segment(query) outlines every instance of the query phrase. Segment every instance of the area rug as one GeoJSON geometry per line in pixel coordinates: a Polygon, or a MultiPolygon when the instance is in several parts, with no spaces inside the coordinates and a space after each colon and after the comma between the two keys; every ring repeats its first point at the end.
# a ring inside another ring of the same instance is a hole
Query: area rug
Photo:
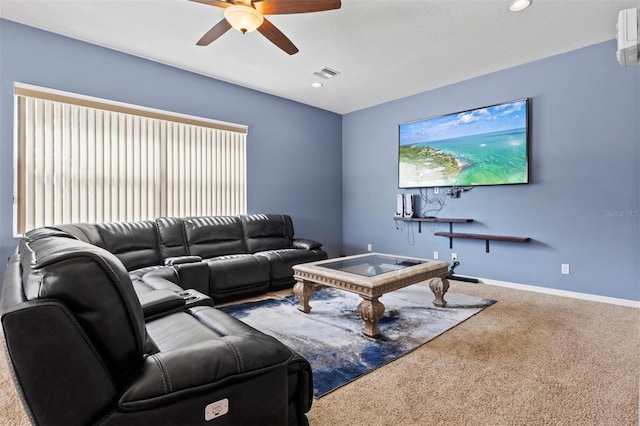
{"type": "Polygon", "coordinates": [[[318,398],[359,377],[408,353],[474,315],[496,301],[453,293],[446,293],[447,306],[441,309],[433,305],[433,294],[426,286],[417,284],[384,295],[379,299],[385,306],[385,313],[378,325],[382,335],[376,339],[364,336],[361,332],[364,324],[356,312],[356,308],[361,299],[358,295],[327,287],[318,287],[310,299],[311,311],[308,315],[297,310],[298,300],[293,295],[280,299],[269,299],[226,306],[219,308],[257,329],[276,338],[306,358],[312,366],[314,389],[314,396],[318,398]]]}

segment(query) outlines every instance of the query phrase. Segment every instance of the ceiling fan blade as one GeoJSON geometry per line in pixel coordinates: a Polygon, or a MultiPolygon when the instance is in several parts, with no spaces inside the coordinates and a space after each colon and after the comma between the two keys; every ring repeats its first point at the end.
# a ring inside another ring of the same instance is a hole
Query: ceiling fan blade
{"type": "Polygon", "coordinates": [[[208,0],[191,0],[191,1],[208,5],[213,6],[225,8],[233,5],[232,3],[224,2],[226,1],[208,0]]]}
{"type": "Polygon", "coordinates": [[[197,45],[202,46],[206,46],[221,36],[231,28],[231,26],[226,19],[223,19],[219,22],[206,33],[202,37],[197,43],[197,45]]]}
{"type": "Polygon", "coordinates": [[[281,49],[290,55],[297,53],[299,51],[297,47],[277,28],[269,21],[265,18],[263,23],[257,30],[264,36],[274,44],[281,49]]]}
{"type": "Polygon", "coordinates": [[[266,0],[254,3],[254,7],[263,15],[280,14],[290,14],[316,12],[337,9],[341,8],[341,0],[266,0]]]}

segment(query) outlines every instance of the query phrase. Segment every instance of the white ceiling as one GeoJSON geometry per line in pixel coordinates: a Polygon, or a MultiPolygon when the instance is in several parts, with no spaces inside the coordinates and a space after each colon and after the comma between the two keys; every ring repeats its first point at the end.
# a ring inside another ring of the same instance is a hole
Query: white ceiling
{"type": "MultiPolygon", "coordinates": [[[[640,6],[640,0],[534,0],[530,8],[518,13],[508,12],[509,0],[342,0],[342,8],[338,10],[294,15],[270,15],[269,19],[301,49],[296,55],[288,56],[257,32],[243,35],[233,29],[207,47],[195,46],[199,38],[223,17],[223,9],[185,0],[0,0],[0,17],[106,47],[338,113],[343,114],[521,64],[615,38],[618,10],[640,6]],[[339,76],[326,81],[312,75],[325,66],[340,72],[339,76]],[[310,87],[313,81],[323,81],[324,87],[318,89],[310,87]]],[[[615,62],[615,52],[611,51],[611,60],[615,62]]]]}

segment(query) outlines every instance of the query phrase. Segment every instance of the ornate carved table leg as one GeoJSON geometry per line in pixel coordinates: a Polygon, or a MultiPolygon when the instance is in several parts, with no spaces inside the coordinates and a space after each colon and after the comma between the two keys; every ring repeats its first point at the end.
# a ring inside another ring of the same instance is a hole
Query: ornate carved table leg
{"type": "Polygon", "coordinates": [[[311,309],[309,301],[314,291],[314,285],[306,281],[298,280],[293,288],[293,292],[295,296],[299,299],[299,304],[297,309],[305,313],[309,313],[311,309]]]}
{"type": "Polygon", "coordinates": [[[378,296],[371,299],[363,299],[357,307],[357,311],[361,318],[365,323],[365,327],[362,331],[363,334],[369,337],[376,337],[381,333],[377,327],[378,322],[382,317],[386,307],[378,300],[378,296]]]}
{"type": "Polygon", "coordinates": [[[443,307],[448,303],[444,300],[444,296],[449,288],[449,283],[446,278],[442,277],[443,278],[435,278],[429,281],[429,286],[435,297],[435,299],[433,302],[434,306],[443,307]]]}

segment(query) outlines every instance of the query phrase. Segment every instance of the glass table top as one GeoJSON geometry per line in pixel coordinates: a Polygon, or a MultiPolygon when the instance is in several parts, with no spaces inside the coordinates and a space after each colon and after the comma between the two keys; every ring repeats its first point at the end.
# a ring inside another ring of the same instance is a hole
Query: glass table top
{"type": "Polygon", "coordinates": [[[391,272],[429,262],[428,260],[410,259],[401,257],[387,256],[383,256],[376,254],[373,254],[350,259],[346,257],[344,260],[338,259],[332,262],[328,262],[318,266],[369,277],[376,276],[384,273],[391,272]]]}

